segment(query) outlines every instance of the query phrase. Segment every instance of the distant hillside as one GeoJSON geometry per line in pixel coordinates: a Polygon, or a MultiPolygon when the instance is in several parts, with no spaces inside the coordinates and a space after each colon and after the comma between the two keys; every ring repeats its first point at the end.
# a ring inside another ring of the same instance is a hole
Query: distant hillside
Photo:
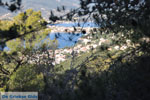
{"type": "Polygon", "coordinates": [[[25,9],[32,7],[32,8],[37,9],[43,8],[48,9],[54,9],[58,6],[62,6],[63,5],[67,7],[68,8],[73,8],[78,6],[78,0],[35,0],[37,1],[33,0],[23,0],[23,4],[25,9]]]}
{"type": "MultiPolygon", "coordinates": [[[[60,7],[64,5],[64,7],[65,5],[67,9],[74,8],[78,7],[79,5],[79,0],[22,0],[23,11],[25,11],[27,9],[31,8],[35,10],[41,10],[44,17],[48,17],[50,10],[55,10],[58,6],[60,7]]],[[[0,16],[1,16],[8,13],[10,12],[2,7],[0,7],[0,16]]]]}
{"type": "Polygon", "coordinates": [[[79,6],[79,0],[35,0],[37,1],[33,0],[23,0],[23,5],[25,10],[26,9],[31,8],[35,10],[41,10],[44,17],[48,18],[49,14],[50,14],[50,10],[56,10],[57,7],[60,7],[64,5],[67,9],[76,8],[79,6]]]}

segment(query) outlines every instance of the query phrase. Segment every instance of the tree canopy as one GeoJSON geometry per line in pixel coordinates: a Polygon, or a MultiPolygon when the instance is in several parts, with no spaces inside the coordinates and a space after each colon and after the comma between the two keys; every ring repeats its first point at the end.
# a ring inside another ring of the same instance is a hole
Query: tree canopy
{"type": "MultiPolygon", "coordinates": [[[[0,91],[37,91],[44,96],[39,96],[40,100],[44,98],[44,100],[92,100],[100,100],[98,99],[107,100],[149,100],[149,93],[150,83],[149,79],[150,75],[150,36],[150,1],[148,0],[80,0],[80,7],[71,11],[63,16],[56,16],[54,12],[51,12],[50,20],[54,22],[58,20],[64,20],[75,21],[77,16],[84,23],[90,20],[100,26],[90,31],[92,32],[84,37],[92,36],[91,42],[95,43],[100,41],[100,38],[104,40],[104,38],[109,40],[96,48],[92,48],[88,51],[77,55],[73,46],[72,52],[69,56],[70,58],[59,64],[55,64],[55,50],[57,49],[58,43],[57,38],[61,35],[56,35],[56,39],[52,40],[46,38],[50,31],[51,30],[46,28],[47,22],[42,17],[40,11],[34,11],[30,9],[17,15],[11,20],[0,20],[0,45],[2,50],[0,52],[0,91]],[[113,49],[117,44],[117,47],[124,45],[128,45],[126,41],[130,41],[129,45],[125,50],[117,49],[113,49]],[[4,46],[8,48],[8,50],[4,50],[4,46]]],[[[64,7],[56,9],[59,11],[65,11],[64,7]]],[[[3,4],[0,0],[0,4],[10,7],[12,5],[3,4]]],[[[76,27],[73,28],[76,32],[76,27]]],[[[22,0],[16,0],[19,2],[22,0]]],[[[20,4],[14,6],[20,6],[20,4]]]]}
{"type": "MultiPolygon", "coordinates": [[[[15,73],[21,73],[17,71],[19,70],[23,70],[19,67],[31,66],[31,69],[34,68],[34,64],[30,63],[30,64],[28,63],[32,61],[30,57],[34,55],[35,57],[37,49],[38,50],[44,48],[46,49],[49,42],[46,43],[42,40],[45,39],[47,37],[50,31],[51,30],[46,28],[45,20],[42,18],[41,13],[40,11],[34,11],[31,9],[26,10],[28,11],[19,14],[12,19],[14,20],[2,20],[0,24],[0,30],[2,31],[1,36],[1,42],[5,43],[5,45],[3,44],[4,45],[1,44],[3,50],[5,46],[9,50],[4,50],[0,51],[0,60],[1,58],[0,65],[0,72],[1,82],[0,84],[3,88],[4,86],[7,92],[9,89],[9,86],[13,80],[13,78],[16,78],[15,73]]],[[[34,73],[34,74],[38,76],[38,74],[34,73]]],[[[15,89],[15,87],[13,88],[14,87],[11,88],[15,89]]],[[[36,78],[36,77],[37,76],[33,77],[36,78]]]]}
{"type": "MultiPolygon", "coordinates": [[[[80,7],[76,9],[72,10],[64,16],[60,16],[60,17],[55,16],[52,13],[50,18],[52,21],[55,20],[66,18],[72,20],[73,20],[74,17],[80,17],[83,21],[84,22],[91,19],[100,26],[103,31],[106,30],[108,34],[109,33],[113,33],[116,34],[120,32],[124,32],[124,34],[128,33],[128,37],[134,38],[135,40],[139,40],[137,39],[145,36],[148,37],[150,36],[149,24],[148,24],[150,20],[149,15],[150,17],[150,5],[149,7],[150,1],[148,0],[80,0],[80,7]],[[135,34],[132,34],[133,33],[135,34]]],[[[64,11],[62,10],[58,9],[60,10],[58,11],[64,11]]]]}
{"type": "Polygon", "coordinates": [[[43,32],[47,30],[44,29],[46,29],[46,25],[47,25],[45,20],[43,18],[42,20],[41,12],[35,12],[31,9],[30,9],[25,12],[21,13],[17,16],[13,18],[13,21],[0,21],[0,43],[2,47],[0,48],[4,48],[6,42],[13,39],[18,38],[24,38],[26,34],[27,35],[29,36],[29,35],[33,37],[38,35],[39,32],[43,32]]]}

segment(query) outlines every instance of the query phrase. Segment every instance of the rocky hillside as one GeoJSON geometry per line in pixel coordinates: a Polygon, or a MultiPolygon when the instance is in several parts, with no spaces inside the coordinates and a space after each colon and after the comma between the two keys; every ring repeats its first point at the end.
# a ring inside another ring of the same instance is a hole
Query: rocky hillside
{"type": "MultiPolygon", "coordinates": [[[[22,4],[23,10],[24,11],[27,9],[31,8],[35,10],[41,10],[43,14],[44,17],[47,17],[49,15],[49,11],[52,10],[54,10],[55,11],[58,6],[60,7],[64,5],[67,9],[74,8],[78,7],[79,5],[79,0],[68,0],[70,1],[66,0],[22,0],[22,4]]],[[[2,16],[9,13],[11,12],[5,9],[7,8],[0,7],[0,16],[2,16]]]]}
{"type": "Polygon", "coordinates": [[[78,6],[78,0],[68,0],[70,1],[66,0],[35,0],[37,1],[33,0],[23,0],[23,4],[25,9],[32,7],[32,8],[37,9],[43,8],[48,9],[54,9],[58,6],[62,6],[63,5],[69,8],[73,8],[78,6]]]}

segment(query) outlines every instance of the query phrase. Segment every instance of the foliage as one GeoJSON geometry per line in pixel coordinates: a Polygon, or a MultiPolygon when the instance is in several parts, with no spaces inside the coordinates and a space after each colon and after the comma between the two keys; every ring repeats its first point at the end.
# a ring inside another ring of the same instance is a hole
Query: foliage
{"type": "Polygon", "coordinates": [[[17,10],[21,9],[21,4],[22,0],[11,0],[8,2],[9,1],[5,2],[1,0],[0,1],[0,6],[3,6],[9,8],[7,9],[13,12],[17,10]]]}
{"type": "MultiPolygon", "coordinates": [[[[149,31],[150,11],[149,0],[80,0],[80,8],[72,11],[66,15],[68,20],[72,20],[73,16],[77,16],[81,18],[86,22],[91,17],[101,28],[93,30],[93,35],[94,40],[103,37],[103,38],[114,37],[114,42],[112,38],[108,44],[104,44],[96,50],[91,51],[86,53],[83,53],[79,56],[77,56],[74,50],[71,55],[71,59],[54,66],[53,62],[55,61],[55,50],[57,49],[58,43],[56,39],[52,41],[48,39],[42,40],[48,35],[49,30],[45,29],[46,27],[45,21],[42,18],[40,12],[35,12],[30,9],[25,12],[20,14],[13,19],[13,21],[5,21],[0,22],[0,31],[4,34],[1,34],[1,44],[7,44],[11,51],[0,51],[0,78],[2,81],[0,83],[2,90],[7,91],[38,91],[42,94],[44,94],[45,100],[51,99],[54,100],[100,100],[98,99],[107,100],[149,100],[149,84],[150,70],[149,66],[150,54],[150,47],[149,40],[145,41],[149,38],[150,29],[149,31]],[[135,46],[131,48],[124,50],[114,50],[108,51],[108,46],[122,45],[127,39],[131,39],[134,44],[139,44],[139,46],[135,46]],[[7,22],[6,27],[3,25],[7,22]],[[54,51],[50,52],[48,50],[54,51]],[[53,57],[51,57],[51,52],[53,57]],[[32,33],[34,34],[27,34],[32,33]],[[100,35],[105,34],[102,36],[100,35]]],[[[50,20],[55,21],[59,19],[63,19],[63,17],[54,16],[54,13],[51,12],[50,20]]],[[[58,8],[59,12],[61,10],[58,8]]]]}
{"type": "Polygon", "coordinates": [[[9,81],[8,84],[9,82],[10,91],[36,91],[40,92],[43,91],[44,84],[43,79],[43,78],[42,74],[40,74],[36,73],[36,66],[30,64],[29,66],[29,64],[27,65],[22,66],[15,72],[17,73],[15,73],[11,76],[9,81]]]}
{"type": "Polygon", "coordinates": [[[115,100],[119,100],[122,98],[125,100],[131,100],[139,98],[141,98],[141,100],[148,100],[149,96],[146,89],[147,88],[149,87],[149,82],[145,76],[149,76],[149,61],[148,63],[149,58],[149,54],[150,53],[146,52],[141,55],[138,54],[142,51],[138,48],[131,48],[124,51],[106,51],[108,50],[94,52],[93,54],[86,59],[86,56],[84,59],[85,54],[80,56],[84,58],[83,59],[77,58],[73,63],[75,63],[72,68],[66,68],[68,64],[70,65],[72,60],[64,62],[59,66],[59,65],[54,68],[57,68],[64,67],[56,71],[60,72],[64,71],[58,75],[56,73],[56,77],[52,84],[56,85],[54,90],[59,90],[61,91],[60,95],[57,91],[53,92],[51,97],[55,100],[56,100],[60,99],[65,100],[69,98],[71,100],[79,100],[77,99],[83,100],[87,99],[88,100],[96,100],[100,99],[107,100],[113,99],[115,100]],[[143,61],[146,65],[142,69],[142,65],[143,61]],[[138,91],[139,88],[142,88],[142,91],[138,91]],[[78,63],[81,59],[83,63],[78,63]],[[136,97],[137,94],[141,94],[137,96],[136,97]],[[76,63],[77,63],[79,64],[77,66],[76,63]]]}
{"type": "MultiPolygon", "coordinates": [[[[1,35],[0,41],[1,45],[5,45],[6,42],[13,39],[18,38],[27,39],[27,38],[29,39],[30,37],[30,41],[35,40],[34,38],[37,37],[34,35],[39,35],[37,34],[42,32],[45,33],[46,36],[48,34],[50,30],[46,29],[46,20],[45,22],[41,15],[41,12],[36,12],[31,9],[26,10],[28,11],[19,14],[18,16],[14,17],[12,21],[1,21],[0,24],[0,30],[1,32],[0,37],[1,35]],[[25,35],[29,35],[27,36],[25,38],[25,35]],[[32,35],[32,39],[31,37],[32,35]]],[[[39,38],[40,39],[42,35],[40,35],[36,38],[39,38]]]]}
{"type": "MultiPolygon", "coordinates": [[[[139,39],[143,37],[149,37],[150,30],[149,29],[149,24],[148,24],[150,20],[149,16],[150,16],[149,10],[150,10],[149,6],[150,2],[149,0],[80,0],[80,7],[76,9],[71,10],[70,12],[65,15],[67,16],[60,16],[60,18],[55,19],[55,16],[54,18],[55,20],[60,19],[64,19],[68,20],[69,19],[73,21],[74,21],[74,18],[79,17],[79,20],[83,20],[81,21],[84,22],[90,21],[91,18],[93,23],[93,20],[96,24],[100,26],[99,32],[102,33],[108,34],[112,33],[115,35],[119,36],[124,35],[124,39],[131,39],[131,40],[135,42],[139,42],[139,39]]],[[[120,38],[119,42],[121,42],[124,40],[120,38]]],[[[54,16],[54,15],[55,14],[51,15],[54,16]]]]}
{"type": "MultiPolygon", "coordinates": [[[[38,50],[40,53],[40,49],[43,50],[47,50],[50,45],[50,43],[48,46],[49,41],[45,41],[47,42],[45,44],[43,40],[47,37],[50,31],[51,30],[46,28],[45,20],[42,17],[40,12],[33,11],[32,9],[28,9],[26,12],[18,14],[18,15],[14,17],[12,21],[1,21],[0,27],[0,31],[1,29],[3,33],[1,35],[7,37],[1,37],[1,40],[6,42],[6,47],[7,45],[8,50],[0,52],[1,55],[0,56],[1,61],[0,62],[0,76],[2,81],[1,82],[0,86],[6,91],[13,91],[18,90],[16,91],[21,91],[21,89],[27,89],[31,89],[30,92],[31,91],[37,90],[41,91],[43,90],[42,87],[44,87],[44,83],[39,84],[38,81],[41,81],[42,83],[43,78],[42,73],[36,73],[38,72],[32,73],[34,75],[29,74],[30,72],[34,70],[35,72],[35,66],[36,66],[32,61],[34,60],[30,58],[36,55],[38,50]],[[26,78],[32,79],[31,80],[26,83],[26,78]],[[34,87],[36,87],[32,90],[31,88],[31,86],[34,87]],[[23,76],[27,74],[29,75],[25,77],[23,76]],[[17,38],[15,37],[17,33],[17,38]],[[19,82],[23,82],[21,86],[21,83],[19,82]],[[21,87],[23,84],[23,87],[21,88],[21,87]],[[11,32],[16,31],[13,33],[11,32]],[[11,37],[8,36],[13,36],[11,37]],[[18,78],[18,82],[17,80],[18,78]]],[[[41,55],[42,53],[43,52],[41,50],[41,55]]],[[[52,44],[51,48],[53,46],[52,44]]],[[[35,58],[34,58],[34,59],[38,60],[35,58]]],[[[3,46],[2,49],[4,48],[3,46]]]]}

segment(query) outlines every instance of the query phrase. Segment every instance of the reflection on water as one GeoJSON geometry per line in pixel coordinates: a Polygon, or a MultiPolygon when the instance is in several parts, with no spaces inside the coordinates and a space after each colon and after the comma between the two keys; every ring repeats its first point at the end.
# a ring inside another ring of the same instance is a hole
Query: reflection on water
{"type": "Polygon", "coordinates": [[[74,33],[76,34],[68,33],[50,33],[49,36],[51,40],[55,39],[56,38],[57,39],[59,44],[58,47],[59,48],[70,47],[75,45],[80,37],[82,36],[82,33],[74,33]]]}
{"type": "MultiPolygon", "coordinates": [[[[49,36],[51,40],[55,39],[56,38],[58,40],[59,44],[58,48],[61,48],[74,46],[74,44],[76,44],[78,40],[83,34],[82,33],[78,33],[77,35],[77,33],[73,34],[69,33],[71,34],[67,33],[50,33],[49,36]]],[[[80,23],[75,23],[71,22],[73,23],[66,23],[52,24],[54,25],[50,24],[50,25],[60,27],[82,27],[87,28],[85,27],[90,27],[95,28],[93,27],[98,27],[98,25],[96,25],[96,24],[92,22],[90,22],[82,23],[84,22],[80,23]]]]}
{"type": "MultiPolygon", "coordinates": [[[[82,36],[82,33],[74,33],[76,34],[70,33],[71,34],[67,33],[50,33],[48,37],[52,40],[54,40],[56,38],[58,41],[58,48],[70,47],[75,45],[80,37],[82,36]]],[[[10,50],[6,45],[4,48],[5,51],[9,51],[10,50]]]]}
{"type": "Polygon", "coordinates": [[[90,22],[85,22],[87,23],[64,23],[54,24],[54,26],[63,27],[74,27],[72,26],[77,27],[97,27],[99,26],[94,23],[90,22]]]}

